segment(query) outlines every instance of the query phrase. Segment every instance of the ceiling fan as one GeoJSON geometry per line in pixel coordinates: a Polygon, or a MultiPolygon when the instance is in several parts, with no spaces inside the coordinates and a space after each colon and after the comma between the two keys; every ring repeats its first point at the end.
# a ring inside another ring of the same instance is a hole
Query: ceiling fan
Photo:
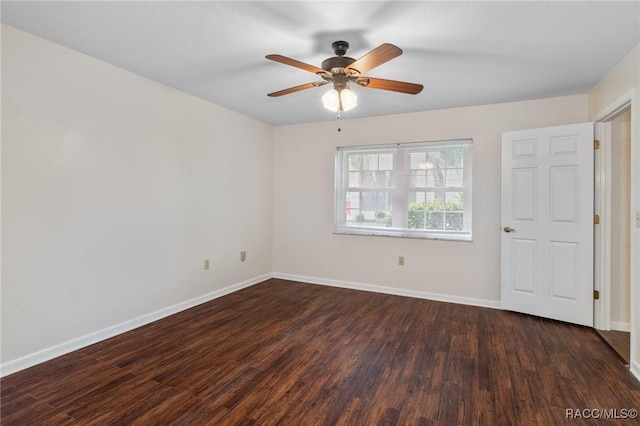
{"type": "Polygon", "coordinates": [[[344,56],[349,48],[349,43],[345,41],[336,41],[331,44],[336,55],[323,61],[320,68],[280,55],[275,54],[267,55],[267,59],[314,73],[323,79],[321,80],[269,93],[269,97],[276,97],[332,83],[334,88],[322,97],[325,108],[334,111],[347,111],[357,105],[357,99],[354,93],[350,90],[349,83],[354,83],[361,87],[385,90],[410,94],[419,94],[424,87],[420,84],[369,77],[362,74],[401,55],[403,51],[393,44],[385,43],[377,47],[357,60],[349,57],[344,56]]]}

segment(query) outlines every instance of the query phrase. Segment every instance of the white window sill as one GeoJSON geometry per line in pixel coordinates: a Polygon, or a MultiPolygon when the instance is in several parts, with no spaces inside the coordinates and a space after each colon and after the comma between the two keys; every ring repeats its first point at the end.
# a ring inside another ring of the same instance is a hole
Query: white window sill
{"type": "Polygon", "coordinates": [[[406,230],[386,228],[347,227],[345,226],[334,229],[334,234],[339,235],[375,236],[380,237],[403,238],[415,239],[436,240],[466,242],[473,242],[472,235],[468,233],[449,233],[427,232],[417,232],[410,230],[406,230]]]}

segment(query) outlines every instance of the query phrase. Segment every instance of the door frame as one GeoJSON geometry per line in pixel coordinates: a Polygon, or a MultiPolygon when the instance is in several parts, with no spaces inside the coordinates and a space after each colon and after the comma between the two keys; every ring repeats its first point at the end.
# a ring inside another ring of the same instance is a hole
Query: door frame
{"type": "Polygon", "coordinates": [[[640,121],[637,90],[632,88],[594,117],[596,138],[601,142],[600,150],[596,151],[594,194],[595,212],[600,215],[601,220],[594,233],[595,244],[594,281],[594,288],[600,292],[600,299],[595,301],[594,312],[594,327],[603,330],[610,330],[611,298],[610,274],[611,270],[610,241],[611,225],[610,221],[611,201],[611,120],[624,110],[630,107],[631,117],[631,187],[630,201],[631,209],[630,238],[631,242],[630,283],[630,332],[631,336],[630,359],[630,369],[640,379],[640,354],[638,350],[640,327],[640,268],[634,260],[640,258],[640,231],[635,224],[636,212],[640,211],[640,158],[640,121]]]}

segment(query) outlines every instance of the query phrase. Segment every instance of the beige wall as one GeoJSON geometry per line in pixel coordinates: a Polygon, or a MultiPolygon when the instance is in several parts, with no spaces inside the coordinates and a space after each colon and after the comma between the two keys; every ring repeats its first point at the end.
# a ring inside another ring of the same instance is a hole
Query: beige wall
{"type": "Polygon", "coordinates": [[[611,155],[612,159],[611,182],[611,288],[611,328],[628,331],[630,319],[630,197],[631,190],[630,185],[631,179],[630,159],[631,151],[630,112],[628,108],[623,114],[615,118],[611,124],[611,155]]]}
{"type": "Polygon", "coordinates": [[[62,47],[2,25],[2,364],[138,317],[271,272],[272,150],[271,127],[62,47]],[[239,262],[239,250],[247,250],[247,262],[239,262]],[[205,272],[202,261],[211,259],[211,269],[205,272]]]}
{"type": "Polygon", "coordinates": [[[500,203],[501,133],[505,131],[575,123],[587,121],[587,99],[585,94],[551,99],[452,109],[342,121],[342,132],[337,132],[336,123],[330,122],[277,127],[274,133],[274,273],[388,287],[398,290],[442,295],[496,304],[500,298],[500,203]],[[473,242],[458,242],[358,236],[333,234],[334,154],[338,146],[452,139],[473,137],[473,242]],[[397,266],[397,257],[405,256],[405,266],[397,266]]]}
{"type": "Polygon", "coordinates": [[[274,128],[30,35],[2,25],[2,363],[24,356],[175,304],[272,272],[342,283],[373,284],[421,294],[437,294],[495,305],[500,297],[500,132],[587,121],[631,87],[639,87],[639,45],[587,95],[350,120],[343,120],[340,133],[334,121],[274,128]],[[473,243],[333,235],[333,165],[336,146],[445,139],[474,138],[473,243]],[[239,262],[239,250],[248,250],[248,262],[239,262]],[[202,261],[211,258],[211,270],[203,271],[202,261]],[[397,266],[397,256],[405,256],[405,267],[397,266]],[[242,175],[236,172],[238,162],[243,164],[242,175]]]}
{"type": "Polygon", "coordinates": [[[630,90],[640,88],[640,44],[638,44],[588,92],[588,102],[589,120],[596,120],[598,115],[624,95],[630,90]]]}

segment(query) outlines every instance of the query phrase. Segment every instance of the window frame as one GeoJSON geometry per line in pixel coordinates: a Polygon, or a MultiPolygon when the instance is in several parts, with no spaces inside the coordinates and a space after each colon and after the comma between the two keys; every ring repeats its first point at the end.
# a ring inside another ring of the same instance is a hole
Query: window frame
{"type": "Polygon", "coordinates": [[[334,234],[340,234],[410,238],[461,241],[472,241],[472,151],[473,139],[460,139],[388,144],[338,147],[335,155],[334,190],[334,234]],[[464,201],[462,210],[463,230],[458,231],[448,230],[416,229],[409,228],[409,198],[411,193],[430,192],[462,192],[464,201]],[[462,170],[462,187],[411,187],[410,183],[412,171],[410,161],[411,153],[420,152],[453,150],[459,148],[463,149],[462,170]],[[347,224],[347,192],[389,192],[392,208],[391,227],[367,226],[356,226],[347,224]],[[374,154],[393,153],[393,166],[390,186],[380,187],[349,187],[349,167],[348,154],[374,154]]]}

